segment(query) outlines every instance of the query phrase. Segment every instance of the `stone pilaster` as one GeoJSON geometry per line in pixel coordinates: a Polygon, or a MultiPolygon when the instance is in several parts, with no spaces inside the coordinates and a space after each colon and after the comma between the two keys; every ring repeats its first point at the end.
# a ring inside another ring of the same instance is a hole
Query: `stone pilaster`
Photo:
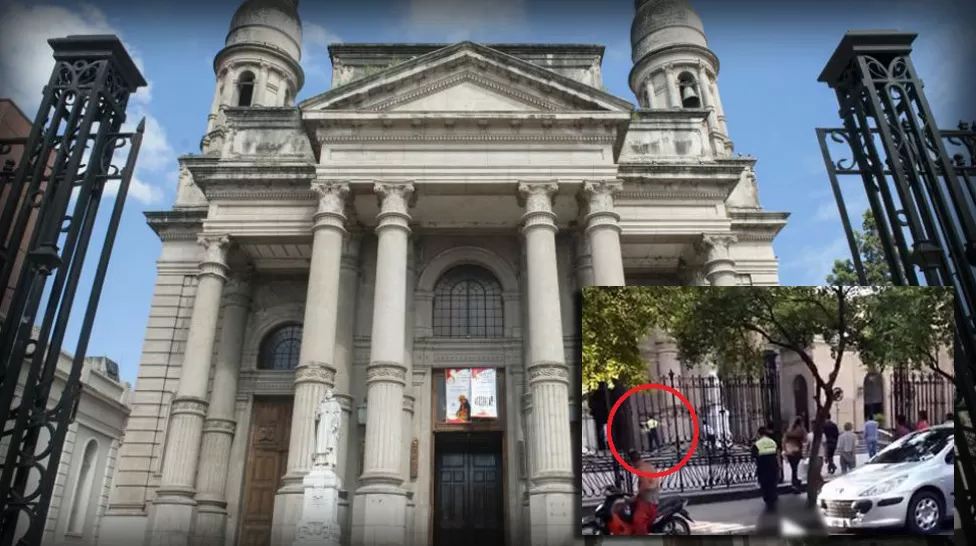
{"type": "MultiPolygon", "coordinates": [[[[359,464],[359,442],[355,417],[355,403],[351,396],[351,379],[354,360],[354,342],[357,308],[357,299],[361,273],[360,264],[360,251],[362,240],[362,232],[354,228],[346,238],[345,247],[341,261],[339,308],[338,315],[342,320],[338,321],[334,362],[336,373],[334,390],[342,405],[344,417],[339,446],[348,446],[338,451],[337,458],[338,472],[346,488],[355,483],[359,464]],[[354,442],[349,438],[356,436],[354,442]],[[350,452],[349,446],[355,446],[350,452]]],[[[345,512],[340,511],[341,522],[346,522],[345,512]]],[[[348,529],[343,529],[347,537],[348,529]]]]}
{"type": "Polygon", "coordinates": [[[705,276],[711,286],[736,286],[736,278],[735,262],[731,254],[731,248],[737,240],[735,236],[730,234],[715,235],[707,234],[702,237],[699,247],[705,258],[705,276]]]}
{"type": "Polygon", "coordinates": [[[406,288],[410,217],[408,212],[415,187],[410,183],[376,183],[373,190],[379,195],[380,211],[377,217],[377,251],[370,361],[366,373],[367,418],[363,470],[353,504],[352,543],[357,546],[376,545],[404,545],[406,525],[406,491],[402,488],[403,480],[401,460],[403,453],[402,418],[406,373],[404,354],[406,323],[406,288]]]}
{"type": "Polygon", "coordinates": [[[681,108],[681,101],[676,78],[673,67],[670,63],[665,65],[664,70],[667,90],[668,108],[681,108]]]}
{"type": "Polygon", "coordinates": [[[589,240],[593,272],[593,281],[596,286],[625,286],[625,280],[620,239],[619,215],[614,210],[614,194],[622,189],[622,184],[618,181],[601,180],[584,182],[583,194],[586,201],[585,234],[589,240]]]}
{"type": "Polygon", "coordinates": [[[195,491],[194,484],[199,458],[204,421],[208,409],[207,390],[222,295],[228,271],[226,261],[230,240],[226,235],[200,237],[199,242],[205,249],[205,256],[199,267],[198,280],[179,383],[172,401],[163,458],[162,478],[151,508],[149,526],[149,543],[153,545],[180,546],[189,544],[190,540],[195,491]]]}
{"type": "Polygon", "coordinates": [[[347,184],[333,181],[315,181],[311,188],[318,196],[318,208],[313,220],[313,243],[307,291],[302,341],[298,366],[295,373],[295,387],[287,469],[275,501],[275,517],[272,543],[286,545],[292,544],[296,526],[301,519],[304,496],[303,478],[311,468],[314,449],[316,408],[323,398],[327,389],[334,387],[336,372],[334,364],[341,267],[341,258],[344,245],[346,216],[345,211],[349,188],[347,184]]]}
{"type": "Polygon", "coordinates": [[[583,287],[595,285],[594,278],[592,256],[590,246],[589,237],[584,233],[575,233],[574,237],[575,257],[574,264],[576,276],[577,290],[582,290],[583,287]]]}
{"type": "Polygon", "coordinates": [[[558,230],[552,200],[558,188],[557,183],[521,183],[518,189],[524,201],[523,228],[527,260],[529,339],[528,384],[533,405],[530,443],[533,462],[529,494],[531,526],[530,544],[534,546],[561,546],[573,542],[578,524],[574,519],[578,497],[574,491],[572,444],[569,417],[569,369],[565,362],[555,236],[558,230]]]}
{"type": "Polygon", "coordinates": [[[267,92],[268,86],[269,65],[262,62],[257,75],[252,103],[256,106],[278,106],[268,104],[267,98],[268,94],[267,92]]]}
{"type": "MultiPolygon", "coordinates": [[[[415,334],[415,316],[416,266],[417,254],[416,250],[417,242],[415,238],[409,238],[408,243],[406,278],[405,332],[404,359],[405,374],[407,378],[412,378],[415,334]]],[[[405,433],[402,439],[404,453],[409,453],[413,435],[414,401],[416,397],[411,380],[406,386],[403,407],[404,429],[405,433]]],[[[409,472],[409,456],[402,459],[403,477],[409,491],[413,489],[413,485],[410,481],[409,472]]]]}
{"type": "Polygon", "coordinates": [[[196,516],[194,522],[194,545],[223,544],[227,517],[225,493],[227,478],[227,465],[236,428],[235,412],[242,351],[251,298],[250,271],[243,271],[233,276],[225,287],[221,327],[208,410],[204,424],[199,466],[196,481],[196,516]]]}

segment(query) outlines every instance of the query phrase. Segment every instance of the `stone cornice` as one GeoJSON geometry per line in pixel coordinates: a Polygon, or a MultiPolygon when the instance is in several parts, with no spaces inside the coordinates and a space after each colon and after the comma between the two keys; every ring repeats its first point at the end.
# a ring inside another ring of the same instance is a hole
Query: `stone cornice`
{"type": "Polygon", "coordinates": [[[237,130],[246,129],[301,129],[301,111],[296,107],[262,107],[258,106],[246,107],[229,107],[225,106],[223,110],[227,124],[237,130]]]}
{"type": "Polygon", "coordinates": [[[176,208],[164,211],[145,211],[144,215],[149,226],[157,235],[161,241],[195,241],[205,219],[208,213],[207,207],[196,207],[192,208],[176,208]]]}
{"type": "Polygon", "coordinates": [[[258,158],[251,160],[239,157],[232,160],[223,160],[208,156],[184,156],[179,159],[189,170],[196,185],[198,185],[208,199],[212,199],[211,193],[228,184],[241,185],[254,185],[255,190],[270,190],[273,184],[275,191],[291,191],[292,187],[310,191],[310,185],[315,176],[315,165],[312,160],[280,161],[258,158]]]}
{"type": "Polygon", "coordinates": [[[753,209],[730,209],[728,213],[731,220],[732,229],[741,241],[749,241],[772,242],[786,225],[791,213],[785,212],[775,212],[753,209]]]}

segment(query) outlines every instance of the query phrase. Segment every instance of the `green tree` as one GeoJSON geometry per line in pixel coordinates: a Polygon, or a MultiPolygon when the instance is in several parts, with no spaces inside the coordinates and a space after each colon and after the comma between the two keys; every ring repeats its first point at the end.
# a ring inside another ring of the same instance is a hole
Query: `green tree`
{"type": "Polygon", "coordinates": [[[915,370],[938,374],[950,381],[954,381],[954,373],[939,367],[940,355],[945,351],[952,351],[955,327],[954,304],[954,294],[951,287],[888,286],[878,288],[867,298],[864,308],[865,326],[857,343],[857,349],[863,362],[875,369],[882,369],[889,366],[904,365],[915,370]]]}
{"type": "MultiPolygon", "coordinates": [[[[819,453],[824,421],[833,403],[833,388],[839,373],[844,352],[852,348],[862,326],[861,299],[856,297],[863,289],[841,286],[828,287],[776,287],[757,289],[725,287],[679,289],[670,295],[661,311],[666,312],[664,326],[677,344],[680,358],[685,365],[712,364],[725,373],[757,373],[762,367],[761,352],[770,346],[797,354],[815,379],[814,399],[817,410],[813,423],[814,438],[810,453],[819,453]],[[833,363],[825,377],[807,350],[818,336],[830,345],[833,363]]],[[[812,456],[808,476],[808,506],[813,507],[822,482],[822,459],[812,456]]]]}
{"type": "MultiPolygon", "coordinates": [[[[868,285],[877,286],[891,284],[891,275],[878,232],[876,223],[870,208],[863,215],[861,231],[855,230],[854,235],[856,244],[860,252],[860,256],[868,285]]],[[[826,285],[856,286],[860,284],[851,258],[844,260],[835,260],[831,271],[826,278],[826,285]]]]}
{"type": "Polygon", "coordinates": [[[612,388],[617,381],[630,385],[645,383],[647,363],[641,358],[640,345],[648,336],[661,319],[660,311],[668,287],[585,287],[583,291],[582,314],[582,391],[584,395],[596,389],[600,382],[605,382],[612,388]]]}

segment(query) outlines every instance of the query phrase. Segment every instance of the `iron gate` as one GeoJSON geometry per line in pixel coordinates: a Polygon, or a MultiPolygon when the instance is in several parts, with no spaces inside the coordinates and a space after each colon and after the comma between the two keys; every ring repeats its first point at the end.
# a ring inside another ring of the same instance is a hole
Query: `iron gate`
{"type": "Polygon", "coordinates": [[[129,96],[146,83],[116,36],[73,36],[49,40],[56,61],[28,138],[0,144],[0,148],[23,150],[17,163],[4,165],[2,194],[8,196],[0,212],[0,287],[6,288],[11,279],[17,279],[8,310],[0,323],[0,362],[5,363],[0,390],[0,444],[6,448],[0,466],[0,545],[40,545],[67,429],[74,416],[80,396],[80,377],[90,334],[146,121],[142,121],[135,133],[121,133],[129,96]],[[65,388],[58,399],[50,399],[52,382],[106,183],[119,182],[65,388]],[[116,150],[128,145],[129,155],[122,169],[112,164],[116,150]],[[21,262],[15,258],[24,247],[27,255],[21,262]]]}
{"type": "MultiPolygon", "coordinates": [[[[740,376],[722,377],[717,374],[699,375],[677,375],[672,371],[660,382],[675,389],[686,397],[696,413],[699,427],[699,442],[691,458],[679,471],[662,478],[662,491],[669,492],[707,491],[740,486],[756,487],[756,466],[750,450],[759,426],[770,426],[776,431],[781,430],[782,421],[779,406],[779,383],[775,365],[775,353],[768,353],[766,371],[757,378],[740,376]]],[[[614,419],[614,444],[624,457],[629,449],[638,449],[644,458],[661,470],[674,467],[684,458],[690,448],[694,433],[694,423],[686,406],[670,393],[658,390],[644,390],[623,401],[629,410],[629,421],[618,426],[620,411],[614,419]],[[627,428],[630,446],[616,438],[621,426],[627,428]],[[652,430],[646,425],[649,419],[657,421],[658,426],[652,430]]],[[[601,431],[606,424],[584,414],[582,480],[583,504],[591,504],[602,498],[602,489],[611,483],[632,492],[637,478],[619,466],[608,449],[601,431]]]]}
{"type": "Polygon", "coordinates": [[[886,31],[859,31],[846,34],[817,80],[835,90],[843,128],[820,128],[816,131],[860,285],[868,284],[838,178],[845,175],[859,176],[873,214],[893,285],[952,286],[955,294],[956,333],[954,345],[957,425],[965,432],[956,438],[963,480],[956,487],[968,492],[955,498],[964,533],[972,539],[976,534],[976,511],[966,485],[974,482],[976,471],[973,462],[972,423],[958,420],[959,414],[971,414],[976,405],[973,377],[976,354],[976,248],[976,190],[973,183],[976,135],[970,124],[960,124],[958,130],[939,130],[911,59],[912,44],[917,34],[886,31]],[[829,144],[840,143],[844,150],[841,160],[832,157],[829,144]]]}

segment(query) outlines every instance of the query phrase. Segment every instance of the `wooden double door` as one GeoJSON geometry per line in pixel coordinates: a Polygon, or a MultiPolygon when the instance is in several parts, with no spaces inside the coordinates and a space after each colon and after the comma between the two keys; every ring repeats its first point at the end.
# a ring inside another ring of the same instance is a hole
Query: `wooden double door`
{"type": "Polygon", "coordinates": [[[275,496],[286,471],[292,414],[293,399],[276,397],[272,398],[256,398],[253,407],[244,480],[244,500],[241,511],[238,544],[242,546],[266,546],[270,545],[275,496]]]}
{"type": "Polygon", "coordinates": [[[435,455],[433,537],[433,546],[493,546],[505,544],[502,432],[440,432],[435,435],[435,455]]]}

